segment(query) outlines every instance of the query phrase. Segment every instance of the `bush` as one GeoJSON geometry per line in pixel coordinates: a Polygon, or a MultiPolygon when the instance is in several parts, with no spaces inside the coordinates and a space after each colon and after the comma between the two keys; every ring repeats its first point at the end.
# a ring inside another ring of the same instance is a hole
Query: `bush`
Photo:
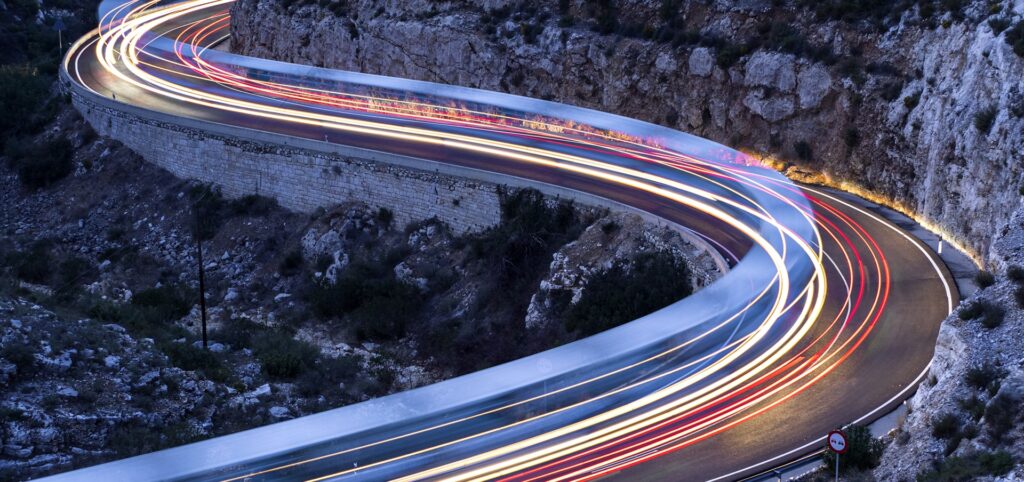
{"type": "Polygon", "coordinates": [[[199,371],[208,378],[221,382],[227,381],[230,377],[230,372],[223,364],[217,355],[204,348],[194,346],[186,342],[172,342],[161,343],[159,347],[170,360],[171,364],[187,371],[199,371]]]}
{"type": "Polygon", "coordinates": [[[1014,291],[1014,297],[1019,308],[1024,308],[1024,286],[1018,286],[1014,291]]]}
{"type": "Polygon", "coordinates": [[[0,112],[4,112],[0,119],[0,138],[7,139],[16,134],[32,133],[26,129],[32,124],[26,121],[31,119],[47,95],[52,79],[42,73],[36,68],[29,66],[5,66],[0,67],[0,112]]]}
{"type": "Polygon", "coordinates": [[[381,207],[378,211],[376,217],[379,222],[385,229],[390,228],[394,218],[393,212],[387,208],[381,207]]]}
{"type": "Polygon", "coordinates": [[[274,209],[278,207],[277,199],[253,194],[244,196],[230,202],[229,207],[232,214],[238,216],[253,216],[260,217],[268,215],[274,209]]]}
{"type": "Polygon", "coordinates": [[[794,150],[798,158],[804,161],[809,161],[812,157],[812,151],[811,147],[809,143],[803,140],[794,143],[794,150]]]}
{"type": "Polygon", "coordinates": [[[960,319],[965,321],[975,319],[982,315],[985,311],[986,303],[980,300],[976,300],[968,304],[959,310],[958,315],[960,319]]]}
{"type": "Polygon", "coordinates": [[[984,415],[986,405],[982,399],[976,394],[972,394],[970,397],[958,400],[958,406],[967,413],[971,420],[975,422],[979,421],[984,415]]]}
{"type": "MultiPolygon", "coordinates": [[[[847,437],[848,448],[846,453],[842,455],[839,468],[842,473],[853,471],[869,470],[878,466],[884,447],[884,443],[872,436],[869,429],[862,425],[852,425],[843,429],[847,437]]],[[[834,473],[836,460],[833,451],[826,450],[823,456],[827,473],[834,473]]]]}
{"type": "Polygon", "coordinates": [[[912,111],[919,103],[921,95],[921,90],[909,96],[903,98],[903,102],[908,111],[912,111]]]}
{"type": "Polygon", "coordinates": [[[985,300],[977,300],[961,308],[958,315],[961,320],[968,320],[979,319],[980,324],[987,329],[993,329],[1001,325],[1005,316],[1005,310],[1001,307],[985,300]]]}
{"type": "Polygon", "coordinates": [[[299,249],[294,249],[286,254],[286,255],[279,264],[279,272],[282,276],[289,277],[299,274],[302,270],[304,263],[304,259],[302,253],[299,249]]]}
{"type": "Polygon", "coordinates": [[[994,329],[1001,325],[1004,320],[1005,312],[1003,308],[995,305],[989,304],[986,308],[980,322],[983,327],[987,329],[994,329]]]}
{"type": "Polygon", "coordinates": [[[1000,394],[991,400],[985,410],[985,417],[986,431],[988,435],[992,446],[997,446],[1005,440],[1007,435],[1014,427],[1014,423],[1019,415],[1019,401],[1011,396],[1004,394],[1000,394]]]}
{"type": "Polygon", "coordinates": [[[716,56],[716,64],[723,69],[726,70],[735,64],[741,58],[749,53],[745,46],[737,44],[728,44],[718,49],[716,56]]]}
{"type": "Polygon", "coordinates": [[[1012,47],[1013,51],[1019,56],[1024,57],[1024,20],[1017,22],[1012,28],[1005,33],[1005,42],[1012,47]]]}
{"type": "Polygon", "coordinates": [[[241,318],[232,318],[222,323],[220,327],[210,335],[212,338],[228,345],[235,349],[250,348],[252,345],[252,341],[255,336],[267,330],[265,327],[249,320],[241,318]]]}
{"type": "Polygon", "coordinates": [[[976,112],[974,116],[974,126],[981,134],[987,134],[990,132],[998,113],[998,105],[993,104],[976,112]]]}
{"type": "Polygon", "coordinates": [[[988,20],[988,24],[992,30],[993,34],[997,36],[1009,27],[1010,23],[1009,19],[1002,17],[995,17],[988,20]]]}
{"type": "Polygon", "coordinates": [[[6,153],[10,161],[17,172],[19,179],[23,186],[32,189],[37,189],[47,187],[67,176],[73,169],[72,157],[73,147],[67,139],[62,138],[34,144],[27,144],[23,142],[16,142],[9,144],[6,153]]]}
{"type": "Polygon", "coordinates": [[[308,300],[311,304],[315,313],[324,318],[337,318],[349,315],[354,323],[355,334],[362,339],[396,339],[405,335],[408,322],[418,315],[424,298],[418,288],[396,279],[392,270],[382,264],[356,260],[344,271],[334,284],[318,285],[311,290],[308,300]]]}
{"type": "Polygon", "coordinates": [[[192,301],[195,294],[184,286],[174,285],[164,285],[160,287],[142,290],[132,296],[131,304],[148,310],[150,319],[160,322],[168,322],[177,320],[188,314],[193,305],[192,301]]]}
{"type": "Polygon", "coordinates": [[[847,146],[852,149],[856,147],[860,144],[861,140],[861,136],[858,129],[855,127],[850,127],[845,130],[844,135],[844,141],[847,146]]]}
{"type": "Polygon", "coordinates": [[[310,344],[295,339],[290,335],[281,331],[266,331],[255,336],[252,342],[255,354],[260,361],[264,372],[268,377],[280,379],[291,379],[313,366],[319,354],[318,350],[310,344]]]}
{"type": "Polygon", "coordinates": [[[668,252],[643,253],[629,263],[619,263],[594,275],[587,283],[579,302],[569,306],[564,316],[566,330],[588,336],[633,320],[669,305],[687,296],[692,292],[687,266],[668,252]]]}
{"type": "Polygon", "coordinates": [[[947,412],[938,416],[932,420],[932,435],[937,438],[944,439],[950,439],[960,434],[960,420],[956,415],[950,412],[947,412]]]}
{"type": "Polygon", "coordinates": [[[932,469],[927,469],[919,473],[917,477],[917,482],[956,482],[973,480],[978,477],[989,475],[996,476],[1003,475],[1012,470],[1014,463],[1012,456],[1004,451],[996,452],[977,452],[961,457],[948,457],[932,469]]]}
{"type": "Polygon", "coordinates": [[[36,373],[37,363],[35,355],[34,347],[26,344],[16,343],[10,343],[0,349],[0,356],[16,366],[16,376],[21,379],[25,379],[29,378],[36,373]]]}
{"type": "Polygon", "coordinates": [[[1007,278],[1015,283],[1019,283],[1024,282],[1024,269],[1020,266],[1016,265],[1012,265],[1007,268],[1006,272],[1007,278]]]}
{"type": "Polygon", "coordinates": [[[974,276],[974,280],[980,287],[985,288],[989,287],[995,283],[995,278],[993,274],[987,271],[983,270],[979,270],[974,276]]]}
{"type": "Polygon", "coordinates": [[[41,242],[36,242],[31,246],[27,252],[18,252],[8,257],[7,263],[13,266],[15,274],[19,279],[30,283],[43,284],[48,282],[52,273],[52,265],[54,264],[50,250],[49,243],[41,242]]]}
{"type": "Polygon", "coordinates": [[[187,222],[193,235],[203,240],[208,240],[213,238],[219,230],[224,221],[225,215],[229,213],[228,207],[219,188],[205,184],[200,184],[189,188],[188,195],[191,205],[191,218],[187,222]]]}
{"type": "Polygon", "coordinates": [[[987,389],[998,385],[1000,381],[1006,374],[1005,370],[990,363],[986,363],[968,369],[965,375],[965,382],[971,387],[978,390],[987,389]]]}

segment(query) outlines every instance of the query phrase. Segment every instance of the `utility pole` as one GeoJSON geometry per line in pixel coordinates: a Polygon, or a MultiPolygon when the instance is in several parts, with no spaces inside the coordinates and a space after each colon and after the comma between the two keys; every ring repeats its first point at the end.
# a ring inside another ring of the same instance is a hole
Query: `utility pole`
{"type": "Polygon", "coordinates": [[[62,62],[63,58],[62,30],[65,28],[62,17],[57,17],[53,27],[58,32],[58,36],[59,56],[58,62],[62,62]]]}
{"type": "Polygon", "coordinates": [[[195,230],[194,237],[196,241],[198,266],[198,274],[201,318],[202,340],[203,349],[207,349],[208,345],[207,326],[207,317],[205,297],[205,282],[202,243],[202,235],[198,205],[202,198],[200,200],[193,203],[193,211],[195,218],[195,230]]]}

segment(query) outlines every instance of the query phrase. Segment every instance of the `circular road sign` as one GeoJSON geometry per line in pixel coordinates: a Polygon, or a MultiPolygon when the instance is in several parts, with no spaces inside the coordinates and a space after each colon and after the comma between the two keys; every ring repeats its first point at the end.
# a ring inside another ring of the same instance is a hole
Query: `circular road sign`
{"type": "Polygon", "coordinates": [[[829,449],[836,453],[841,454],[845,453],[847,451],[848,447],[846,434],[840,430],[834,430],[829,433],[827,439],[827,445],[829,449]]]}

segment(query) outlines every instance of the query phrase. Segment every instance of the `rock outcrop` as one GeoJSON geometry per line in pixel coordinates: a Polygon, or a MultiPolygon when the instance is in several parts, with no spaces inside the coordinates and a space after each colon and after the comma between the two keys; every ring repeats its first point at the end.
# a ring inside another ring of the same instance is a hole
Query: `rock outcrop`
{"type": "Polygon", "coordinates": [[[618,1],[610,20],[591,2],[508,2],[499,0],[456,2],[356,0],[285,8],[275,0],[239,0],[232,8],[232,48],[239,53],[301,63],[498,90],[569,103],[661,123],[755,153],[797,179],[842,187],[907,212],[986,263],[994,233],[1005,224],[1019,198],[1024,168],[1018,157],[1024,145],[1024,61],[1005,41],[999,21],[1019,22],[1024,6],[1019,0],[994,10],[989,2],[975,1],[954,12],[927,13],[914,7],[879,29],[865,22],[829,21],[797,6],[775,7],[777,2],[618,1]],[[607,34],[604,22],[617,22],[617,32],[607,34]]]}

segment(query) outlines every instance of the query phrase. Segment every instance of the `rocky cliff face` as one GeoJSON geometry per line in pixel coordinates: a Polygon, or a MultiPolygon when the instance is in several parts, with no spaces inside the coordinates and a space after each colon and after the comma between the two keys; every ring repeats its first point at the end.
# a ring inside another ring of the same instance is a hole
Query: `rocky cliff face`
{"type": "Polygon", "coordinates": [[[1024,1],[968,2],[952,7],[923,0],[907,11],[838,11],[839,2],[819,2],[813,12],[806,2],[749,2],[624,0],[616,2],[513,2],[485,0],[451,2],[364,0],[335,1],[324,7],[271,0],[239,0],[232,8],[232,49],[241,53],[301,63],[498,90],[574,104],[664,124],[752,152],[798,179],[839,186],[907,212],[987,263],[993,235],[1005,224],[1019,199],[1024,169],[1018,155],[1024,145],[1024,61],[1005,40],[1024,13],[1024,1]]]}

